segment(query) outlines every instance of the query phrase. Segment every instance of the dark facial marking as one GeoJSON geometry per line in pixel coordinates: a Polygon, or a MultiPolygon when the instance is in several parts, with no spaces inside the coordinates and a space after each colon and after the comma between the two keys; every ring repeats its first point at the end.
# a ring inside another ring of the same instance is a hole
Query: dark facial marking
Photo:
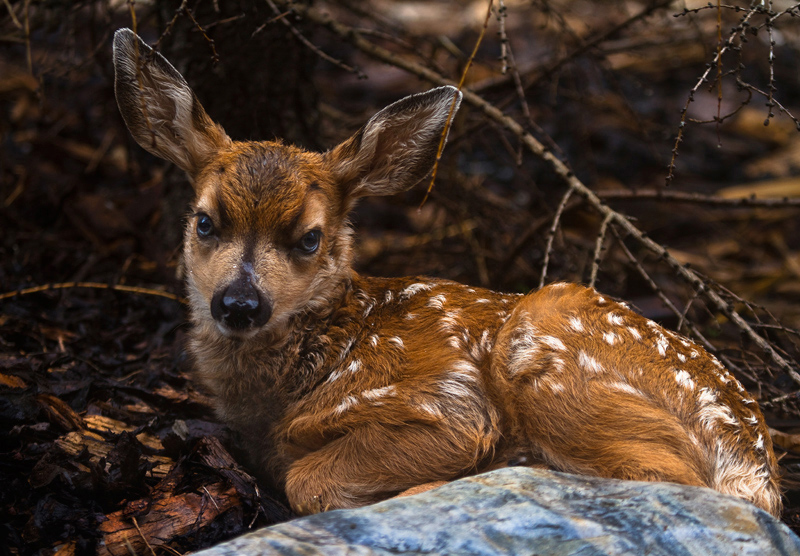
{"type": "Polygon", "coordinates": [[[224,199],[219,196],[217,198],[217,208],[219,216],[219,228],[224,229],[230,229],[231,223],[230,213],[228,209],[227,204],[224,199]]]}

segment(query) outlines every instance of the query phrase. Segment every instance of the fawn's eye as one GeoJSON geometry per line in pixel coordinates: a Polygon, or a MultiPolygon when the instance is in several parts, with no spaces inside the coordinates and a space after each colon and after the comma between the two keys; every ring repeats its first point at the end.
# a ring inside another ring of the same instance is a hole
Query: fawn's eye
{"type": "Polygon", "coordinates": [[[320,230],[312,230],[303,235],[296,247],[306,254],[312,254],[317,250],[320,244],[321,236],[322,235],[320,230]]]}
{"type": "Polygon", "coordinates": [[[207,215],[202,213],[197,215],[198,216],[196,226],[196,230],[199,237],[204,238],[210,237],[214,232],[214,225],[212,219],[207,215]]]}

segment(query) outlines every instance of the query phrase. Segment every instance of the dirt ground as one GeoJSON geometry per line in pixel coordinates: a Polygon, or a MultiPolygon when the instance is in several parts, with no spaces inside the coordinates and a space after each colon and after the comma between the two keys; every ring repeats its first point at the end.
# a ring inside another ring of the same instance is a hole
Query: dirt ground
{"type": "Polygon", "coordinates": [[[800,533],[800,433],[798,341],[800,322],[800,38],[800,12],[792,2],[735,2],[719,8],[702,2],[523,0],[495,1],[488,13],[489,0],[274,2],[195,0],[40,2],[7,0],[0,4],[0,482],[0,554],[183,554],[291,516],[282,494],[257,484],[244,467],[235,437],[213,418],[207,396],[193,381],[184,343],[188,326],[181,279],[180,240],[191,189],[181,171],[145,153],[129,136],[114,104],[111,38],[117,27],[134,27],[181,70],[212,117],[236,139],[281,137],[309,148],[327,149],[357,130],[374,112],[394,100],[466,74],[464,88],[480,96],[463,102],[428,200],[427,180],[405,195],[364,201],[355,212],[358,271],[383,276],[427,274],[506,291],[525,292],[557,279],[591,283],[606,294],[630,301],[642,314],[701,342],[720,357],[759,401],[773,433],[786,481],[785,523],[800,533]]]}

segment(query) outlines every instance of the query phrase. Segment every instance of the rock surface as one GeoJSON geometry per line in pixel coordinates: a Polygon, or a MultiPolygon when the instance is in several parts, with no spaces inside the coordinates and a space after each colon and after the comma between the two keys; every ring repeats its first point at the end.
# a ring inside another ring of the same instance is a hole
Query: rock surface
{"type": "Polygon", "coordinates": [[[456,554],[461,555],[590,555],[707,556],[730,555],[745,556],[800,555],[800,540],[782,523],[748,503],[710,490],[664,483],[629,482],[578,476],[517,466],[463,479],[415,496],[395,499],[361,509],[332,511],[265,528],[201,552],[197,556],[251,556],[265,554],[318,555],[456,554]]]}

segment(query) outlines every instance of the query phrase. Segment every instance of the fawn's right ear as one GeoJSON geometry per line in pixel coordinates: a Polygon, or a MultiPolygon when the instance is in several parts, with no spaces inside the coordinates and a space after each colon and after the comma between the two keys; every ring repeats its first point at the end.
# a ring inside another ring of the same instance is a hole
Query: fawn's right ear
{"type": "Polygon", "coordinates": [[[369,195],[387,195],[406,190],[417,184],[434,166],[441,141],[446,137],[449,120],[458,108],[463,94],[453,86],[444,86],[422,93],[409,96],[394,103],[375,114],[360,131],[352,137],[325,154],[325,160],[337,181],[343,186],[346,198],[353,199],[369,195]]]}
{"type": "Polygon", "coordinates": [[[139,145],[151,153],[174,163],[186,172],[193,181],[214,152],[231,143],[222,128],[211,120],[182,76],[161,54],[155,52],[130,29],[120,29],[115,34],[113,44],[113,56],[115,71],[115,93],[119,108],[128,128],[139,145]]]}

